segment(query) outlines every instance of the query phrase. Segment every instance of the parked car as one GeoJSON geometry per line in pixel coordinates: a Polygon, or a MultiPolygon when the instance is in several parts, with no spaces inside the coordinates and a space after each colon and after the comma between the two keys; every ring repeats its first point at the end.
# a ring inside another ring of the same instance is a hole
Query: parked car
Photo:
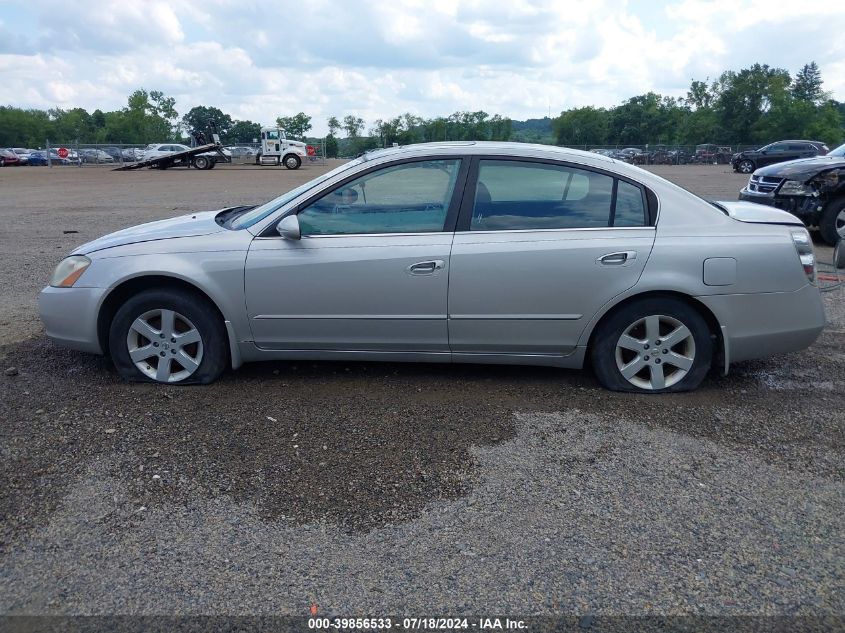
{"type": "Polygon", "coordinates": [[[648,164],[673,165],[687,164],[689,161],[689,155],[683,150],[670,149],[664,146],[659,146],[649,153],[648,164]]]}
{"type": "Polygon", "coordinates": [[[102,151],[111,156],[114,162],[120,162],[122,159],[122,151],[120,148],[113,146],[109,147],[103,147],[102,151]]]}
{"type": "Polygon", "coordinates": [[[17,166],[21,165],[21,159],[13,150],[6,148],[4,149],[0,149],[0,167],[5,166],[17,166]]]}
{"type": "Polygon", "coordinates": [[[68,150],[67,156],[63,158],[59,157],[57,148],[51,148],[49,151],[50,155],[50,159],[54,164],[63,165],[80,165],[82,161],[78,153],[74,150],[68,150]]]}
{"type": "Polygon", "coordinates": [[[629,148],[631,147],[618,150],[618,159],[633,164],[637,161],[641,160],[639,157],[644,154],[643,150],[636,148],[629,148]]]}
{"type": "Polygon", "coordinates": [[[113,163],[115,162],[115,158],[103,150],[94,148],[85,148],[79,150],[79,155],[83,163],[92,163],[96,164],[113,163]]]}
{"type": "Polygon", "coordinates": [[[710,143],[696,145],[695,150],[689,162],[699,164],[729,164],[733,154],[731,146],[721,146],[710,143]]]}
{"type": "Polygon", "coordinates": [[[735,153],[731,159],[731,164],[735,172],[751,174],[757,168],[777,163],[826,154],[830,149],[823,143],[818,141],[788,140],[769,144],[757,150],[752,150],[735,153]]]}
{"type": "Polygon", "coordinates": [[[257,153],[255,149],[250,147],[233,146],[231,147],[226,147],[225,150],[229,152],[232,157],[253,157],[257,153]]]}
{"type": "Polygon", "coordinates": [[[144,151],[142,148],[124,148],[121,152],[122,158],[124,162],[135,162],[143,159],[144,151]]]}
{"type": "Polygon", "coordinates": [[[30,166],[44,166],[48,165],[47,151],[34,151],[29,155],[28,164],[30,166]]]}
{"type": "Polygon", "coordinates": [[[845,143],[825,155],[779,163],[757,169],[750,177],[748,182],[739,195],[740,200],[770,205],[794,214],[808,226],[817,227],[824,241],[830,245],[835,245],[838,239],[845,239],[845,143]]]}
{"type": "Polygon", "coordinates": [[[615,390],[650,393],[694,389],[712,368],[726,373],[733,362],[803,349],[811,344],[826,325],[808,230],[790,213],[744,202],[708,202],[649,172],[588,152],[515,143],[417,144],[369,152],[262,205],[195,213],[119,231],[80,246],[58,265],[39,297],[39,311],[49,337],[60,344],[89,352],[110,354],[119,373],[127,379],[168,383],[210,383],[229,365],[264,359],[342,359],[527,364],[577,368],[589,360],[602,386],[615,390]]]}
{"type": "MultiPolygon", "coordinates": [[[[162,144],[150,144],[144,151],[143,160],[147,160],[191,149],[189,146],[175,143],[166,143],[162,144]]],[[[206,152],[198,156],[219,156],[214,152],[206,152]]],[[[225,156],[232,157],[230,150],[224,148],[222,151],[225,156]]]]}
{"type": "Polygon", "coordinates": [[[9,148],[13,152],[18,155],[21,165],[29,165],[29,157],[33,151],[29,149],[23,148],[9,148]]]}

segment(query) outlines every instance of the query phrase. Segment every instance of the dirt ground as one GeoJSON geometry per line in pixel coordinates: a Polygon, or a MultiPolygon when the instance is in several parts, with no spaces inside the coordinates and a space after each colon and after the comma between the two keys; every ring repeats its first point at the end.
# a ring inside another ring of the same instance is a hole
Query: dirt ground
{"type": "MultiPolygon", "coordinates": [[[[261,363],[243,367],[208,387],[174,388],[123,383],[105,360],[53,347],[43,336],[34,299],[58,261],[77,245],[125,226],[189,212],[265,201],[331,168],[311,166],[299,170],[222,166],[212,171],[183,170],[119,172],[97,167],[0,168],[0,369],[16,368],[15,375],[0,375],[0,477],[0,614],[303,614],[316,601],[324,614],[660,614],[841,616],[845,610],[843,515],[845,504],[845,290],[824,294],[830,325],[813,347],[799,354],[736,365],[728,377],[709,377],[696,393],[655,397],[614,394],[601,389],[590,373],[542,368],[351,363],[261,363]]],[[[720,166],[654,166],[653,171],[707,198],[734,199],[747,178],[720,166]]],[[[832,249],[816,245],[820,261],[829,263],[832,249]]]]}

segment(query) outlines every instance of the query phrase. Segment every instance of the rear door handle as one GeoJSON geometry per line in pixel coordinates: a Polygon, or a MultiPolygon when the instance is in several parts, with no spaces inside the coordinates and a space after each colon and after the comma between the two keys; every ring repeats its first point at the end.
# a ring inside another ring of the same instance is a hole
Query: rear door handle
{"type": "Polygon", "coordinates": [[[420,262],[411,265],[406,268],[407,272],[412,275],[427,275],[432,274],[436,271],[444,268],[445,264],[444,260],[432,260],[428,261],[420,262]]]}
{"type": "Polygon", "coordinates": [[[620,252],[616,252],[603,255],[596,260],[596,263],[602,265],[615,266],[619,266],[627,264],[632,260],[636,259],[636,251],[624,251],[620,252]]]}

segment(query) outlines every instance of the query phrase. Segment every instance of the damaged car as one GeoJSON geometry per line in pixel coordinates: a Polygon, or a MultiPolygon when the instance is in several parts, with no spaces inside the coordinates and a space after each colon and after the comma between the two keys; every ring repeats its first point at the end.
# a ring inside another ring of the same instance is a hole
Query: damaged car
{"type": "Polygon", "coordinates": [[[739,199],[769,205],[789,212],[798,217],[809,227],[817,227],[824,241],[830,245],[845,237],[845,143],[826,155],[780,163],[757,169],[750,177],[748,183],[740,192],[739,199]]]}

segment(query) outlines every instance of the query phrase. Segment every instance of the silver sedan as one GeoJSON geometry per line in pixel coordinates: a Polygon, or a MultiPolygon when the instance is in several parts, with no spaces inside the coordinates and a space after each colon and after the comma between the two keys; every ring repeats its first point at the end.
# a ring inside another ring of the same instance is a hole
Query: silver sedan
{"type": "Polygon", "coordinates": [[[813,343],[825,325],[810,236],[797,218],[779,210],[743,202],[710,203],[642,169],[600,155],[553,147],[506,143],[444,143],[373,151],[262,205],[193,214],[126,229],[85,244],[60,263],[38,302],[48,336],[61,345],[109,356],[125,379],[179,384],[212,382],[229,366],[267,359],[360,360],[502,363],[581,368],[588,360],[602,385],[613,390],[640,392],[682,391],[696,388],[711,370],[727,373],[730,363],[803,349],[813,343]]]}

